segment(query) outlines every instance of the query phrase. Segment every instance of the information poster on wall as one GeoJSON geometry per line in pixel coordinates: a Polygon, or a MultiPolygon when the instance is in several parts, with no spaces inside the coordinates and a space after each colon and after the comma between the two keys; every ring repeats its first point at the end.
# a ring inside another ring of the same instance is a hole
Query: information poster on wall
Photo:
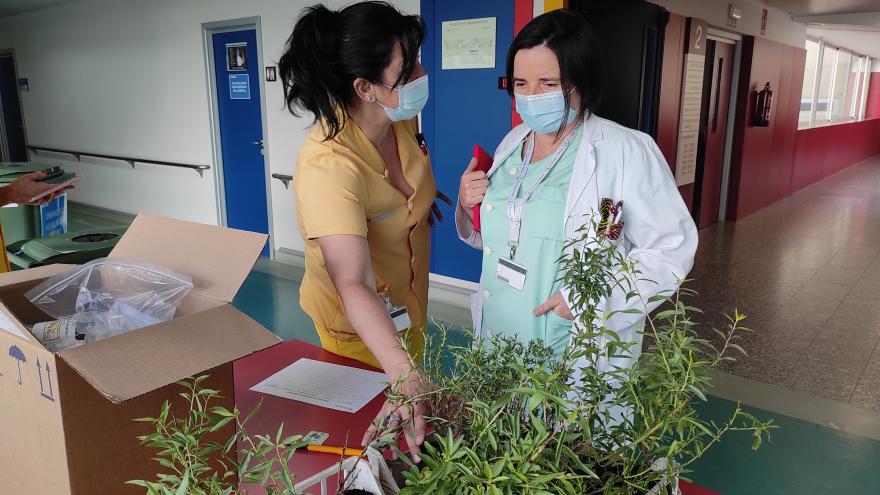
{"type": "Polygon", "coordinates": [[[677,186],[694,183],[695,177],[698,149],[699,128],[703,95],[704,70],[706,54],[706,43],[707,23],[698,19],[688,18],[689,25],[688,48],[685,56],[680,113],[680,121],[675,172],[677,186]]]}
{"type": "Polygon", "coordinates": [[[250,93],[249,78],[249,74],[229,74],[229,83],[230,99],[241,99],[248,100],[251,98],[250,93]]]}
{"type": "Polygon", "coordinates": [[[449,21],[442,22],[442,69],[468,69],[495,68],[496,36],[496,17],[449,21]]]}

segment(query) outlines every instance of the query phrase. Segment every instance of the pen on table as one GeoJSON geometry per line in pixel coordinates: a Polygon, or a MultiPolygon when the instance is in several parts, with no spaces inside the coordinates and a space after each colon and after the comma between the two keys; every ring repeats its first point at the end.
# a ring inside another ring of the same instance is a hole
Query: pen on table
{"type": "Polygon", "coordinates": [[[308,444],[307,447],[308,451],[341,455],[361,457],[364,452],[362,449],[346,448],[312,444],[308,444]]]}

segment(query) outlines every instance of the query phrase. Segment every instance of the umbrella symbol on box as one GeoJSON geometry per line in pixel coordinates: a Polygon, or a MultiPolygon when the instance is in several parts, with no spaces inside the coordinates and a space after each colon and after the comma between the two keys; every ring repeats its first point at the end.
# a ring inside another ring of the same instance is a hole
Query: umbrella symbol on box
{"type": "Polygon", "coordinates": [[[21,349],[14,345],[9,348],[9,356],[14,359],[18,360],[19,385],[22,385],[21,366],[22,363],[27,363],[26,357],[21,349]]]}

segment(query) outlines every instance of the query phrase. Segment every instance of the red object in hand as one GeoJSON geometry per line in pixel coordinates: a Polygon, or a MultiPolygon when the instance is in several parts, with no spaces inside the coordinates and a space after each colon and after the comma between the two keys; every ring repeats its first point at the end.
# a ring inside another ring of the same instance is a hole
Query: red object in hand
{"type": "MultiPolygon", "coordinates": [[[[475,145],[473,149],[473,157],[477,159],[477,165],[476,170],[488,173],[492,167],[493,161],[492,157],[481,147],[479,145],[475,145]]],[[[473,225],[474,231],[478,232],[481,230],[480,223],[480,211],[481,203],[474,206],[472,211],[473,215],[473,225]]]]}

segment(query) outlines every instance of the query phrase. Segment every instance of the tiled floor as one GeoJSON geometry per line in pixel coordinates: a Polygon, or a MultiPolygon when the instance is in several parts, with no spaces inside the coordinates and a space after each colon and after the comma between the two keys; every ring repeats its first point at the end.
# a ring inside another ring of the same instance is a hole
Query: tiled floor
{"type": "Polygon", "coordinates": [[[880,157],[876,157],[800,192],[739,222],[719,224],[700,231],[700,244],[694,269],[689,276],[695,280],[691,286],[700,293],[696,305],[705,310],[703,331],[709,336],[708,327],[723,325],[722,313],[730,313],[735,308],[749,316],[748,324],[755,332],[745,335],[744,346],[750,356],[728,366],[727,371],[737,375],[850,403],[855,406],[880,410],[880,216],[880,157]]]}
{"type": "MultiPolygon", "coordinates": [[[[686,475],[700,485],[726,495],[875,495],[880,492],[880,472],[877,468],[877,459],[880,454],[880,442],[756,408],[744,407],[746,411],[763,419],[772,419],[778,427],[772,434],[770,442],[766,443],[756,452],[751,451],[752,437],[746,434],[730,433],[702,458],[688,467],[692,472],[686,475]]],[[[696,405],[697,412],[702,419],[720,422],[725,420],[735,406],[731,401],[710,397],[708,402],[696,405]]]]}

